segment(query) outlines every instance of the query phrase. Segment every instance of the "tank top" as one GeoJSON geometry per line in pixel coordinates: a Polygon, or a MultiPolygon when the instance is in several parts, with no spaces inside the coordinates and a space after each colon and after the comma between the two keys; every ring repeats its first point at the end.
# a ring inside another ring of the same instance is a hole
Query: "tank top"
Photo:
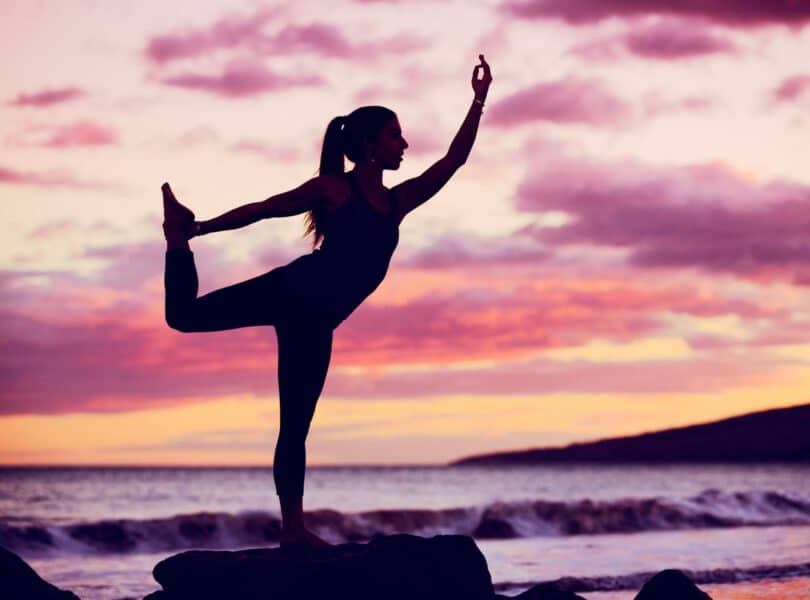
{"type": "Polygon", "coordinates": [[[296,300],[302,302],[307,310],[314,310],[334,328],[349,316],[379,285],[386,275],[391,257],[399,241],[398,210],[393,194],[386,188],[389,210],[384,214],[374,208],[365,198],[354,176],[350,173],[345,173],[350,186],[350,194],[342,205],[324,219],[324,238],[319,248],[287,265],[292,272],[288,274],[288,280],[296,300]]]}

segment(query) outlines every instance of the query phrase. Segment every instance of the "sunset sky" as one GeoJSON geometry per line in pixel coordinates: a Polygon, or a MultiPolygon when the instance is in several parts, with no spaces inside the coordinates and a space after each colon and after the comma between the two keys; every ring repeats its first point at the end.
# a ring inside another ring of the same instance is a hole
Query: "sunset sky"
{"type": "MultiPolygon", "coordinates": [[[[810,400],[810,0],[667,2],[654,0],[318,1],[275,2],[198,0],[193,3],[90,0],[4,0],[0,6],[0,228],[0,464],[270,464],[277,431],[276,339],[272,327],[188,335],[169,329],[164,320],[161,184],[168,180],[178,198],[202,220],[295,187],[315,175],[328,120],[366,104],[386,105],[397,113],[409,146],[400,170],[384,174],[388,188],[423,171],[445,153],[473,98],[470,78],[479,53],[485,54],[494,78],[471,157],[439,194],[404,219],[397,251],[384,284],[336,331],[332,364],[308,441],[309,464],[438,463],[475,453],[566,443],[682,425],[810,400]]],[[[193,240],[202,293],[261,274],[310,250],[302,216],[271,220],[193,240]]]]}

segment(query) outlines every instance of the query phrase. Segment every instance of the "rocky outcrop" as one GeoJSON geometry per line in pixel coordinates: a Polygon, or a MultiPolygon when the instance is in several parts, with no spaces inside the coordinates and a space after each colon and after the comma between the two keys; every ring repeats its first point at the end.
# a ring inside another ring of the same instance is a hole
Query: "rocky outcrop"
{"type": "Polygon", "coordinates": [[[71,592],[62,590],[45,581],[26,563],[14,553],[0,546],[0,598],[7,600],[79,600],[77,596],[71,592]]]}
{"type": "Polygon", "coordinates": [[[405,600],[420,600],[460,598],[471,600],[492,600],[494,593],[486,561],[471,537],[450,535],[429,538],[401,534],[378,538],[367,544],[346,544],[325,548],[299,549],[254,549],[231,552],[217,551],[187,551],[160,562],[152,572],[164,590],[146,596],[148,600],[201,600],[207,598],[238,598],[242,600],[279,600],[335,598],[405,600]]]}
{"type": "MultiPolygon", "coordinates": [[[[187,551],[162,560],[153,570],[154,577],[163,589],[148,595],[144,600],[320,600],[329,598],[408,600],[585,600],[572,590],[592,589],[573,578],[565,578],[536,585],[517,596],[495,594],[485,559],[470,536],[444,535],[427,538],[404,534],[379,537],[366,544],[352,543],[317,549],[262,548],[233,551],[187,551]]],[[[20,557],[0,546],[0,598],[11,600],[80,600],[71,592],[61,590],[43,580],[20,557]]],[[[682,571],[666,570],[650,577],[634,600],[711,600],[682,571]]]]}

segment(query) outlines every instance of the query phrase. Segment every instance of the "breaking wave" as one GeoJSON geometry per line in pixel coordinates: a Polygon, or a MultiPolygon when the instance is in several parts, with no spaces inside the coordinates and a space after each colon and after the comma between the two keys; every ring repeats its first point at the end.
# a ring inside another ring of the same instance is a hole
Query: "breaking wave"
{"type": "MultiPolygon", "coordinates": [[[[334,543],[368,540],[380,535],[407,533],[425,536],[444,534],[464,534],[479,539],[503,539],[542,536],[555,536],[751,526],[810,525],[810,502],[774,491],[723,492],[710,488],[690,498],[633,498],[605,501],[586,499],[565,502],[540,499],[516,502],[491,503],[485,506],[434,510],[406,509],[376,510],[357,513],[343,513],[331,510],[319,510],[306,513],[308,526],[334,543]]],[[[272,545],[278,541],[282,524],[277,513],[253,511],[233,514],[204,512],[153,519],[126,519],[104,520],[61,525],[46,525],[0,514],[0,545],[22,554],[33,555],[57,552],[98,553],[160,552],[195,548],[226,549],[272,545]]]]}

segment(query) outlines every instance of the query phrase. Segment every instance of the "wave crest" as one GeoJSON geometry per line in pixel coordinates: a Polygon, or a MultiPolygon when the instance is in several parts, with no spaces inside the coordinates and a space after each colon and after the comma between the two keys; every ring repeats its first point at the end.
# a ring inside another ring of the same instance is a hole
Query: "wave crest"
{"type": "MultiPolygon", "coordinates": [[[[524,537],[614,533],[726,527],[810,524],[810,502],[773,491],[753,491],[730,493],[710,489],[690,498],[633,498],[604,501],[585,499],[567,502],[543,500],[492,503],[486,506],[435,510],[397,509],[347,513],[329,510],[307,512],[307,524],[320,535],[336,543],[369,540],[376,536],[403,533],[427,536],[442,534],[464,534],[479,539],[502,539],[524,537]]],[[[278,541],[281,531],[281,521],[276,513],[251,511],[234,514],[205,512],[154,519],[124,519],[83,522],[66,525],[19,524],[14,517],[0,518],[0,544],[22,554],[61,552],[91,553],[161,552],[194,548],[225,549],[273,545],[278,541]]]]}

